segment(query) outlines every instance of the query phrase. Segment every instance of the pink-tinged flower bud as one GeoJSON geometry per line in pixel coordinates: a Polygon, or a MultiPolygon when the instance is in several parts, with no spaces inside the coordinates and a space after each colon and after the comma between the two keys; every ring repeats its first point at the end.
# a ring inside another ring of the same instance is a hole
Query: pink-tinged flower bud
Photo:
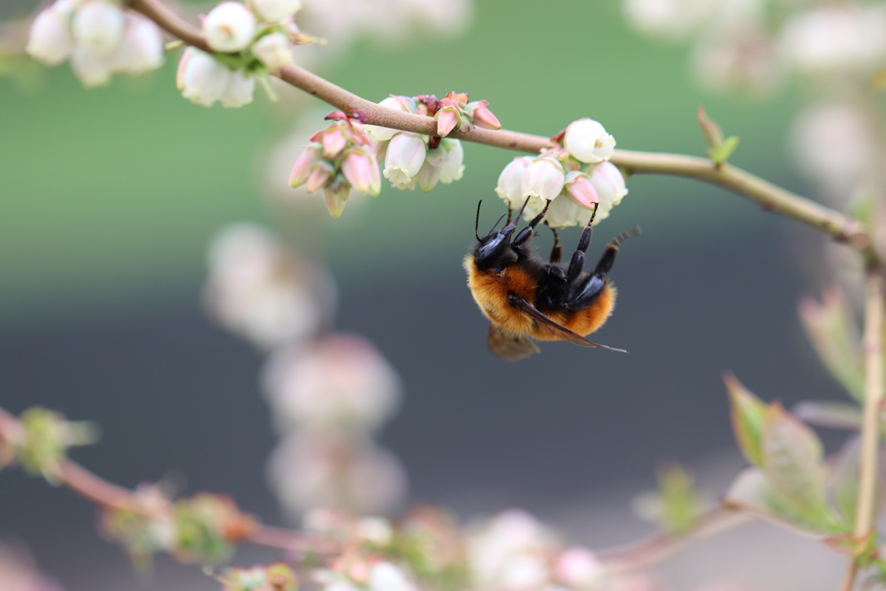
{"type": "Polygon", "coordinates": [[[371,151],[360,149],[352,149],[346,156],[341,165],[341,171],[345,178],[358,192],[375,196],[379,195],[381,189],[379,167],[374,155],[371,151]]]}
{"type": "Polygon", "coordinates": [[[603,126],[597,121],[587,118],[582,118],[570,124],[565,131],[564,144],[566,149],[573,157],[582,162],[589,163],[596,163],[608,160],[612,155],[615,144],[614,138],[606,132],[603,126]]]}
{"type": "Polygon", "coordinates": [[[255,78],[252,74],[248,75],[241,71],[230,72],[228,83],[219,99],[224,107],[229,108],[237,108],[252,103],[255,83],[255,78]]]}
{"type": "Polygon", "coordinates": [[[620,204],[623,197],[628,191],[626,187],[624,178],[617,166],[609,162],[603,162],[593,167],[588,174],[590,182],[596,190],[599,199],[599,203],[595,219],[594,225],[608,217],[612,208],[620,204]]]}
{"type": "Polygon", "coordinates": [[[123,39],[125,22],[123,11],[119,5],[105,0],[93,0],[84,4],[75,12],[72,23],[73,38],[77,47],[82,47],[96,54],[108,54],[117,49],[123,39]]]}
{"type": "Polygon", "coordinates": [[[279,32],[275,32],[262,37],[252,45],[251,49],[254,56],[272,72],[276,72],[284,67],[293,64],[292,44],[285,34],[279,32]]]}
{"type": "Polygon", "coordinates": [[[256,18],[244,5],[237,2],[223,2],[215,7],[208,13],[203,21],[203,32],[208,44],[212,49],[222,52],[235,52],[240,51],[248,47],[252,41],[256,31],[256,18]]]}
{"type": "Polygon", "coordinates": [[[343,130],[339,127],[330,127],[320,134],[319,140],[323,148],[323,157],[330,159],[335,159],[346,146],[348,141],[343,130]]]}
{"type": "Polygon", "coordinates": [[[334,167],[326,161],[321,160],[313,167],[307,181],[306,189],[309,193],[313,193],[327,185],[333,177],[335,173],[334,167]]]}
{"type": "Polygon", "coordinates": [[[441,137],[446,137],[459,123],[460,118],[457,108],[453,106],[451,107],[445,107],[437,112],[435,117],[437,120],[437,134],[441,137]]]}
{"type": "Polygon", "coordinates": [[[487,108],[488,102],[484,100],[482,101],[476,101],[468,104],[464,109],[471,115],[473,124],[481,128],[496,130],[501,129],[501,124],[495,115],[487,108]]]}
{"type": "Polygon", "coordinates": [[[439,149],[446,151],[447,156],[446,160],[439,166],[440,172],[439,181],[445,184],[449,184],[462,178],[465,166],[463,165],[464,157],[464,153],[462,144],[459,140],[451,139],[442,139],[439,149]]]}
{"type": "Polygon", "coordinates": [[[180,63],[178,81],[183,96],[194,103],[209,107],[221,98],[230,80],[232,72],[227,68],[216,61],[212,56],[193,48],[188,48],[185,52],[180,63]]]}
{"type": "Polygon", "coordinates": [[[115,71],[133,74],[141,73],[159,68],[163,64],[164,48],[162,35],[158,26],[151,20],[141,16],[127,14],[125,31],[122,43],[116,52],[114,61],[115,71]]]}
{"type": "Polygon", "coordinates": [[[426,160],[415,178],[423,192],[428,192],[439,182],[441,174],[441,168],[432,164],[426,160]]]}
{"type": "Polygon", "coordinates": [[[599,198],[593,185],[590,183],[588,175],[575,171],[571,171],[566,174],[565,188],[566,192],[580,205],[589,209],[599,202],[599,198]]]}
{"type": "Polygon", "coordinates": [[[522,175],[520,189],[522,198],[536,197],[542,200],[552,200],[562,191],[565,180],[565,172],[559,161],[550,157],[540,157],[533,160],[522,175]]]}
{"type": "Polygon", "coordinates": [[[75,46],[71,58],[71,66],[74,73],[83,84],[88,87],[93,87],[105,85],[109,82],[114,69],[114,54],[103,54],[94,52],[83,46],[75,46]]]}
{"type": "Polygon", "coordinates": [[[66,17],[52,6],[40,12],[31,25],[26,51],[31,56],[49,65],[57,65],[69,57],[73,48],[73,40],[66,17]]]}
{"type": "Polygon", "coordinates": [[[518,208],[522,205],[524,198],[522,197],[521,180],[525,171],[532,162],[533,158],[527,156],[514,158],[503,170],[499,177],[497,186],[495,190],[499,197],[508,202],[511,208],[518,208]]]}
{"type": "Polygon", "coordinates": [[[350,188],[347,183],[339,182],[325,188],[324,193],[325,203],[331,216],[336,218],[342,215],[346,202],[350,194],[350,188]]]}
{"type": "Polygon", "coordinates": [[[296,160],[291,171],[289,180],[291,188],[298,188],[306,183],[315,165],[319,164],[321,160],[320,155],[320,148],[316,144],[312,144],[303,151],[296,160]]]}
{"type": "Polygon", "coordinates": [[[384,176],[398,189],[413,188],[414,184],[413,178],[417,175],[425,159],[427,149],[423,139],[417,134],[406,132],[399,132],[390,141],[385,156],[385,168],[383,172],[384,176]]]}
{"type": "Polygon", "coordinates": [[[251,3],[258,17],[265,21],[272,22],[276,22],[284,20],[293,16],[301,9],[302,5],[301,0],[252,0],[251,3]]]}

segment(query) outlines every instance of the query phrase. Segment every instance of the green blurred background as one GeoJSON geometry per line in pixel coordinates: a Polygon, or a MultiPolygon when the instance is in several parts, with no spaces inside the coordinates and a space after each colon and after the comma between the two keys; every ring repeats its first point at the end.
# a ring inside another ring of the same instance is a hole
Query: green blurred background
{"type": "MultiPolygon", "coordinates": [[[[590,259],[610,237],[639,223],[645,234],[624,246],[613,274],[619,289],[619,308],[597,339],[632,351],[627,357],[550,343],[539,356],[518,364],[502,364],[485,351],[486,327],[464,284],[461,261],[471,240],[477,199],[493,203],[498,172],[516,154],[467,144],[465,178],[428,194],[384,189],[379,197],[331,221],[319,199],[294,215],[274,216],[264,189],[264,159],[274,142],[290,132],[296,117],[261,97],[244,109],[201,108],[181,98],[174,85],[175,52],[162,70],[144,78],[116,78],[108,89],[84,90],[65,64],[19,83],[0,79],[0,403],[16,413],[35,403],[57,408],[77,419],[94,419],[104,428],[102,444],[76,451],[74,457],[115,482],[130,486],[175,472],[187,476],[186,493],[204,489],[232,492],[244,507],[273,523],[280,517],[264,482],[264,462],[275,441],[257,383],[262,356],[203,318],[200,303],[206,245],[214,232],[229,221],[254,220],[276,227],[303,250],[328,262],[340,286],[342,305],[336,326],[372,339],[402,374],[407,393],[402,412],[382,433],[382,442],[403,458],[412,482],[410,501],[441,503],[467,517],[519,504],[564,527],[577,540],[604,547],[642,536],[651,529],[631,517],[630,495],[653,486],[656,465],[675,458],[697,469],[714,499],[741,464],[732,444],[720,372],[729,368],[764,398],[839,397],[801,335],[794,309],[798,295],[815,291],[816,234],[719,189],[684,179],[640,176],[629,180],[630,193],[597,232],[590,259]]],[[[537,3],[477,0],[472,28],[460,39],[438,39],[416,30],[413,43],[402,47],[363,41],[322,75],[366,98],[459,91],[487,101],[506,128],[552,136],[574,119],[589,116],[601,121],[623,149],[703,154],[704,146],[694,118],[698,104],[742,142],[732,161],[790,189],[806,191],[787,163],[784,139],[797,98],[789,93],[770,100],[704,95],[692,86],[684,49],[640,39],[623,25],[618,2],[577,0],[537,3]]],[[[0,535],[25,542],[43,566],[70,589],[139,588],[120,552],[93,534],[93,510],[70,494],[11,471],[0,472],[0,535]]],[[[827,555],[791,551],[793,541],[766,531],[779,550],[759,541],[665,566],[675,588],[692,588],[718,576],[744,577],[756,590],[791,588],[797,574],[817,584],[840,576],[827,555]]],[[[198,571],[161,557],[150,589],[214,589],[218,585],[198,571]]],[[[276,558],[274,554],[246,552],[238,563],[276,558]]],[[[563,235],[567,250],[577,239],[577,230],[563,235]]],[[[497,215],[490,204],[482,224],[490,225],[497,215]]]]}

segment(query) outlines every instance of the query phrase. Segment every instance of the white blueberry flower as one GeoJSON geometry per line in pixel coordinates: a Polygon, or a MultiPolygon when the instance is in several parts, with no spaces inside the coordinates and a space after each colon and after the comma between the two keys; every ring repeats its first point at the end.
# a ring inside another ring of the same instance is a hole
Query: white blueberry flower
{"type": "Polygon", "coordinates": [[[105,0],[90,0],[79,7],[74,14],[72,24],[73,39],[77,47],[85,49],[92,53],[105,55],[117,50],[123,38],[125,22],[123,10],[118,4],[105,0]]]}
{"type": "Polygon", "coordinates": [[[293,16],[301,9],[302,5],[301,0],[252,0],[252,5],[258,15],[262,20],[270,22],[276,22],[284,20],[293,16]]]}
{"type": "Polygon", "coordinates": [[[566,176],[564,191],[553,200],[545,216],[545,221],[551,226],[556,228],[587,224],[594,209],[599,203],[599,198],[596,189],[591,182],[587,174],[576,171],[570,171],[566,176]]]}
{"type": "Polygon", "coordinates": [[[230,80],[231,71],[208,54],[194,48],[188,48],[183,54],[178,67],[177,85],[183,96],[194,103],[209,107],[219,100],[225,92],[230,80]]]}
{"type": "Polygon", "coordinates": [[[203,32],[207,42],[212,49],[222,52],[236,52],[247,48],[252,41],[256,31],[256,17],[242,3],[229,1],[220,3],[208,13],[203,21],[203,32]]]}
{"type": "MultiPolygon", "coordinates": [[[[378,103],[379,105],[400,111],[412,113],[416,112],[416,103],[412,98],[408,97],[395,95],[386,98],[378,103]]],[[[402,132],[398,130],[380,126],[370,125],[365,125],[364,130],[369,137],[377,143],[386,142],[390,140],[397,134],[402,132]]]]}
{"type": "Polygon", "coordinates": [[[406,577],[401,569],[388,562],[379,562],[373,565],[369,576],[368,587],[368,591],[417,591],[416,585],[406,577]]]}
{"type": "Polygon", "coordinates": [[[589,171],[588,176],[590,182],[596,191],[599,201],[595,218],[594,225],[607,218],[613,208],[621,203],[622,199],[628,192],[623,175],[617,166],[609,162],[603,162],[596,165],[589,171]]]}
{"type": "Polygon", "coordinates": [[[73,38],[71,33],[67,16],[53,6],[41,11],[32,23],[26,48],[27,53],[33,57],[49,65],[57,65],[69,57],[73,49],[73,38]]]}
{"type": "Polygon", "coordinates": [[[229,71],[228,81],[219,99],[223,106],[229,108],[237,108],[243,106],[252,102],[253,98],[255,83],[255,76],[239,71],[229,71]]]}
{"type": "Polygon", "coordinates": [[[325,506],[340,508],[360,513],[381,513],[391,509],[401,501],[406,491],[406,477],[403,467],[393,454],[376,446],[371,440],[351,437],[342,434],[305,432],[299,431],[286,436],[274,451],[269,461],[269,478],[271,487],[284,509],[293,517],[313,508],[325,506]]]}
{"type": "Polygon", "coordinates": [[[499,177],[496,189],[495,190],[499,197],[506,201],[512,209],[519,209],[522,205],[524,200],[521,187],[522,178],[524,173],[533,160],[533,158],[528,156],[514,158],[503,170],[499,177]]]}
{"type": "Polygon", "coordinates": [[[520,510],[510,510],[500,514],[475,528],[468,541],[468,557],[473,581],[476,587],[487,588],[527,589],[542,588],[550,574],[544,559],[555,548],[552,534],[532,516],[520,510]]]}
{"type": "Polygon", "coordinates": [[[153,21],[139,15],[127,14],[124,35],[121,43],[114,56],[114,71],[136,74],[159,68],[163,62],[164,43],[160,29],[153,21]]]}
{"type": "Polygon", "coordinates": [[[408,132],[398,132],[389,142],[385,155],[385,166],[383,174],[397,189],[414,188],[415,183],[414,179],[418,174],[424,162],[427,152],[427,147],[421,136],[408,132]]]}
{"type": "Polygon", "coordinates": [[[567,127],[564,138],[564,146],[571,156],[584,163],[598,163],[609,159],[612,155],[615,144],[614,138],[606,132],[603,126],[597,121],[587,118],[583,118],[573,122],[567,127]]]}
{"type": "Polygon", "coordinates": [[[102,86],[109,82],[115,69],[115,54],[97,53],[84,46],[74,46],[71,58],[71,66],[74,73],[83,84],[88,87],[102,86]]]}
{"type": "Polygon", "coordinates": [[[461,141],[453,139],[443,138],[439,149],[443,149],[446,153],[446,158],[440,166],[440,170],[439,181],[445,184],[449,184],[462,178],[464,170],[464,151],[461,141]]]}
{"type": "Polygon", "coordinates": [[[262,37],[253,44],[251,50],[254,56],[265,66],[272,72],[280,71],[278,70],[293,63],[292,43],[286,35],[280,32],[274,32],[262,37]]]}
{"type": "Polygon", "coordinates": [[[547,201],[553,200],[562,191],[565,181],[565,172],[560,162],[553,157],[540,157],[534,159],[525,170],[521,178],[520,190],[522,201],[528,199],[524,216],[528,219],[541,212],[547,201]]]}
{"type": "Polygon", "coordinates": [[[601,587],[606,578],[605,567],[593,552],[581,546],[574,546],[562,552],[557,558],[554,564],[554,573],[559,582],[576,591],[592,591],[601,587]]]}
{"type": "Polygon", "coordinates": [[[355,336],[336,335],[322,340],[314,345],[278,351],[270,360],[264,372],[263,382],[266,395],[280,425],[285,429],[298,426],[319,429],[375,430],[395,413],[399,404],[401,385],[395,370],[379,352],[367,341],[355,336]]]}

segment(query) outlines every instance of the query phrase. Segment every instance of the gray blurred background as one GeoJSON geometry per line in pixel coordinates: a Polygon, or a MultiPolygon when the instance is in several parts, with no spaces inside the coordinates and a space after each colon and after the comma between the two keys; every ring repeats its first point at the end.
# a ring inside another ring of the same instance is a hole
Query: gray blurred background
{"type": "MultiPolygon", "coordinates": [[[[148,78],[116,78],[110,88],[84,91],[64,65],[16,83],[0,79],[0,405],[15,413],[38,403],[102,426],[102,443],[73,451],[74,460],[127,487],[173,475],[187,491],[230,492],[244,508],[275,524],[282,519],[265,483],[264,464],[275,439],[257,381],[263,358],[246,343],[212,325],[200,309],[205,247],[213,232],[228,222],[250,220],[268,224],[331,267],[341,290],[337,328],[372,339],[403,377],[406,395],[402,410],[380,437],[405,462],[411,481],[410,502],[446,504],[465,518],[517,505],[564,526],[574,538],[601,546],[617,545],[652,529],[631,517],[631,495],[653,487],[655,468],[676,459],[694,470],[713,500],[741,465],[732,441],[720,372],[729,369],[765,399],[837,398],[842,395],[815,360],[796,319],[795,303],[802,294],[818,294],[820,245],[813,232],[713,187],[681,179],[636,176],[628,184],[630,193],[596,233],[591,259],[611,236],[640,223],[645,233],[624,245],[612,275],[619,289],[618,309],[596,340],[631,350],[628,356],[549,343],[540,355],[515,365],[498,361],[485,350],[486,326],[465,285],[461,261],[471,240],[477,199],[487,199],[483,228],[499,215],[493,189],[499,172],[515,154],[477,145],[466,146],[466,178],[429,194],[384,190],[376,200],[329,220],[320,200],[297,216],[275,217],[263,193],[263,156],[293,126],[292,114],[263,100],[236,111],[195,107],[178,95],[173,82],[176,57],[148,78]]],[[[478,0],[473,25],[465,37],[396,47],[366,43],[322,74],[366,98],[458,90],[486,100],[506,127],[549,136],[583,115],[601,120],[622,148],[703,154],[703,143],[694,118],[698,103],[742,142],[732,162],[797,191],[806,191],[785,157],[784,138],[794,99],[788,94],[765,102],[745,97],[715,98],[694,90],[685,73],[685,51],[639,39],[624,27],[616,2],[565,1],[547,4],[478,0]]],[[[42,567],[70,589],[215,589],[218,585],[193,568],[160,556],[153,580],[139,584],[120,549],[103,542],[94,529],[96,509],[72,494],[9,469],[0,473],[0,536],[26,544],[42,567]]],[[[676,588],[687,588],[716,578],[743,575],[759,589],[800,587],[797,579],[750,571],[773,561],[787,575],[837,582],[836,564],[812,542],[796,541],[767,526],[752,527],[665,566],[676,588]],[[775,543],[774,553],[755,540],[775,543]]],[[[236,557],[240,564],[271,559],[277,555],[249,549],[236,557]]],[[[25,13],[23,4],[5,6],[3,17],[25,13]]],[[[579,238],[575,229],[563,236],[568,250],[579,238]]],[[[546,252],[550,238],[543,233],[538,244],[546,252]]]]}

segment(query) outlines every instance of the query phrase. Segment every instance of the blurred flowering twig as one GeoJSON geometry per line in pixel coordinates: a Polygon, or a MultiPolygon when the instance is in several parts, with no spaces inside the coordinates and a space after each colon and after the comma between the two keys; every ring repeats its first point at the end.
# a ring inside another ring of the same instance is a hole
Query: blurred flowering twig
{"type": "MultiPolygon", "coordinates": [[[[802,197],[728,164],[720,166],[707,159],[673,154],[616,150],[610,160],[630,174],[654,173],[690,177],[724,187],[754,201],[767,210],[796,219],[819,229],[838,241],[848,243],[870,262],[881,263],[868,234],[857,220],[802,197]]],[[[437,121],[432,117],[387,108],[362,98],[292,63],[274,74],[284,81],[338,108],[365,123],[433,136],[437,135],[437,121]]],[[[465,132],[453,130],[450,137],[518,151],[536,152],[554,145],[550,138],[506,130],[492,130],[475,127],[465,132]]],[[[182,19],[157,0],[129,0],[130,7],[155,21],[164,30],[188,44],[202,50],[212,51],[197,29],[182,19]]]]}

